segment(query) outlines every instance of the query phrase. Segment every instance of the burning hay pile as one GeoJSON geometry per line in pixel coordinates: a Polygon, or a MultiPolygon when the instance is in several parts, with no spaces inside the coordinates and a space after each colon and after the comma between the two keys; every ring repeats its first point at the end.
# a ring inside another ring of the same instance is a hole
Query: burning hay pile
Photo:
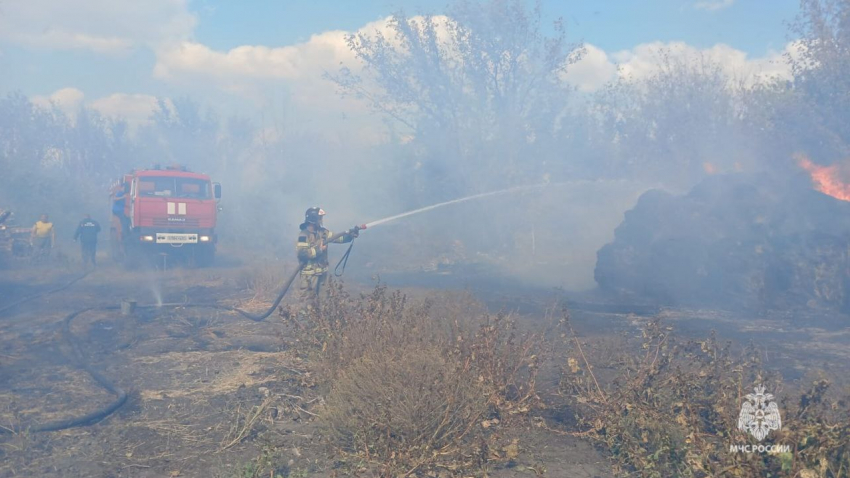
{"type": "MultiPolygon", "coordinates": [[[[604,290],[635,294],[668,304],[761,310],[806,306],[850,312],[850,203],[812,189],[808,176],[783,181],[739,174],[709,177],[684,196],[677,196],[656,190],[645,193],[615,232],[615,240],[598,251],[595,279],[604,290]]],[[[815,186],[824,191],[822,184],[815,181],[815,186]]]]}

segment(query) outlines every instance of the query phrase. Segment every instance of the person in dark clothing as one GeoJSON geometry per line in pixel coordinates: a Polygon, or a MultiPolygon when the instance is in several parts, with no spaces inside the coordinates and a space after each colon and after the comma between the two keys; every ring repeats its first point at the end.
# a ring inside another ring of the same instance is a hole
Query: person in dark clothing
{"type": "Polygon", "coordinates": [[[129,183],[124,183],[117,191],[114,196],[112,210],[113,214],[119,218],[121,226],[120,237],[123,238],[128,235],[130,227],[130,220],[126,213],[126,200],[129,194],[130,187],[129,183]]]}
{"type": "Polygon", "coordinates": [[[90,215],[86,214],[84,219],[79,223],[74,236],[75,241],[79,240],[81,244],[82,258],[85,267],[91,262],[92,267],[96,267],[96,254],[98,233],[102,230],[98,222],[92,219],[90,215]]]}

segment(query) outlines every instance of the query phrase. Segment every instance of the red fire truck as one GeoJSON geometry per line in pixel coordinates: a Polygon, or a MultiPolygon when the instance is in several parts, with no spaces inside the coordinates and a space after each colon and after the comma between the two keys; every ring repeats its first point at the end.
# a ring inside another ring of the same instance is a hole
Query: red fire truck
{"type": "Polygon", "coordinates": [[[110,230],[112,257],[130,266],[144,260],[158,260],[167,261],[169,257],[183,259],[193,265],[206,266],[213,262],[217,240],[215,230],[221,192],[220,184],[211,182],[209,175],[192,172],[183,167],[177,166],[162,168],[157,166],[151,169],[136,170],[125,175],[112,186],[110,193],[112,218],[110,230]]]}

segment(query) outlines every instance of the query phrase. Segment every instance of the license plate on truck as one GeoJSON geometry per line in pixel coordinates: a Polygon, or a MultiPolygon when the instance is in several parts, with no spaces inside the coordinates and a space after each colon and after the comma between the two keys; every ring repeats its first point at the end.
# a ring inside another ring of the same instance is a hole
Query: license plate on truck
{"type": "Polygon", "coordinates": [[[156,243],[178,244],[197,243],[198,241],[198,234],[178,233],[156,233],[156,243]]]}

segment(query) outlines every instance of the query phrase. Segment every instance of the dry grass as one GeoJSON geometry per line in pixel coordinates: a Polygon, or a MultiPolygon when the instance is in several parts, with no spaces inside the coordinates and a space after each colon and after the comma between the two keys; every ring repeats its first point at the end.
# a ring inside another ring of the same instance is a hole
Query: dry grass
{"type": "Polygon", "coordinates": [[[243,408],[241,404],[237,408],[232,422],[230,428],[221,443],[220,451],[226,450],[240,443],[252,434],[255,426],[261,418],[267,411],[274,401],[274,397],[267,397],[258,405],[243,408]]]}
{"type": "MultiPolygon", "coordinates": [[[[516,454],[498,454],[521,418],[538,400],[535,388],[539,357],[546,347],[543,334],[519,333],[510,316],[469,313],[483,309],[467,297],[434,298],[412,303],[403,295],[378,286],[369,294],[352,299],[337,282],[328,285],[328,295],[305,321],[294,322],[302,352],[310,355],[316,365],[317,384],[327,392],[326,404],[319,413],[331,450],[348,465],[348,473],[368,473],[384,477],[410,476],[438,469],[457,477],[483,472],[495,462],[516,459],[516,454]]],[[[287,312],[283,316],[293,322],[297,316],[287,312]]]]}
{"type": "Polygon", "coordinates": [[[253,268],[249,271],[244,272],[240,277],[238,283],[252,294],[252,297],[242,306],[250,309],[252,306],[266,303],[274,299],[285,281],[289,271],[284,263],[265,263],[261,266],[253,268]]]}
{"type": "Polygon", "coordinates": [[[738,357],[732,353],[729,344],[720,344],[714,335],[700,341],[686,341],[678,338],[657,320],[644,327],[640,344],[635,353],[624,352],[612,357],[589,356],[573,332],[571,354],[564,368],[560,389],[576,415],[581,434],[604,446],[619,464],[622,474],[649,478],[670,476],[691,477],[731,476],[744,478],[770,476],[778,477],[841,478],[850,475],[850,394],[831,394],[828,380],[810,380],[795,392],[775,373],[766,372],[754,346],[738,357]],[[761,444],[790,445],[791,453],[731,453],[730,445],[758,444],[753,438],[737,429],[737,418],[746,394],[751,393],[754,384],[764,384],[769,392],[783,398],[779,400],[783,423],[782,429],[771,433],[761,444]],[[606,373],[608,380],[600,379],[606,373]]]}
{"type": "Polygon", "coordinates": [[[160,400],[166,397],[174,398],[183,397],[200,397],[230,394],[242,387],[261,386],[279,379],[278,371],[282,366],[294,371],[297,365],[289,352],[255,352],[240,350],[218,352],[195,351],[191,352],[171,352],[154,356],[137,357],[133,364],[146,372],[155,382],[164,385],[159,389],[142,389],[139,393],[143,400],[160,400]],[[190,382],[186,381],[185,376],[200,377],[190,382]]]}
{"type": "Polygon", "coordinates": [[[25,426],[34,423],[42,424],[67,418],[79,414],[87,413],[93,409],[109,402],[112,396],[97,385],[87,373],[69,366],[46,366],[39,368],[25,371],[14,374],[5,384],[4,390],[0,394],[0,427],[25,426]],[[22,395],[21,389],[29,391],[28,395],[22,395]]]}

